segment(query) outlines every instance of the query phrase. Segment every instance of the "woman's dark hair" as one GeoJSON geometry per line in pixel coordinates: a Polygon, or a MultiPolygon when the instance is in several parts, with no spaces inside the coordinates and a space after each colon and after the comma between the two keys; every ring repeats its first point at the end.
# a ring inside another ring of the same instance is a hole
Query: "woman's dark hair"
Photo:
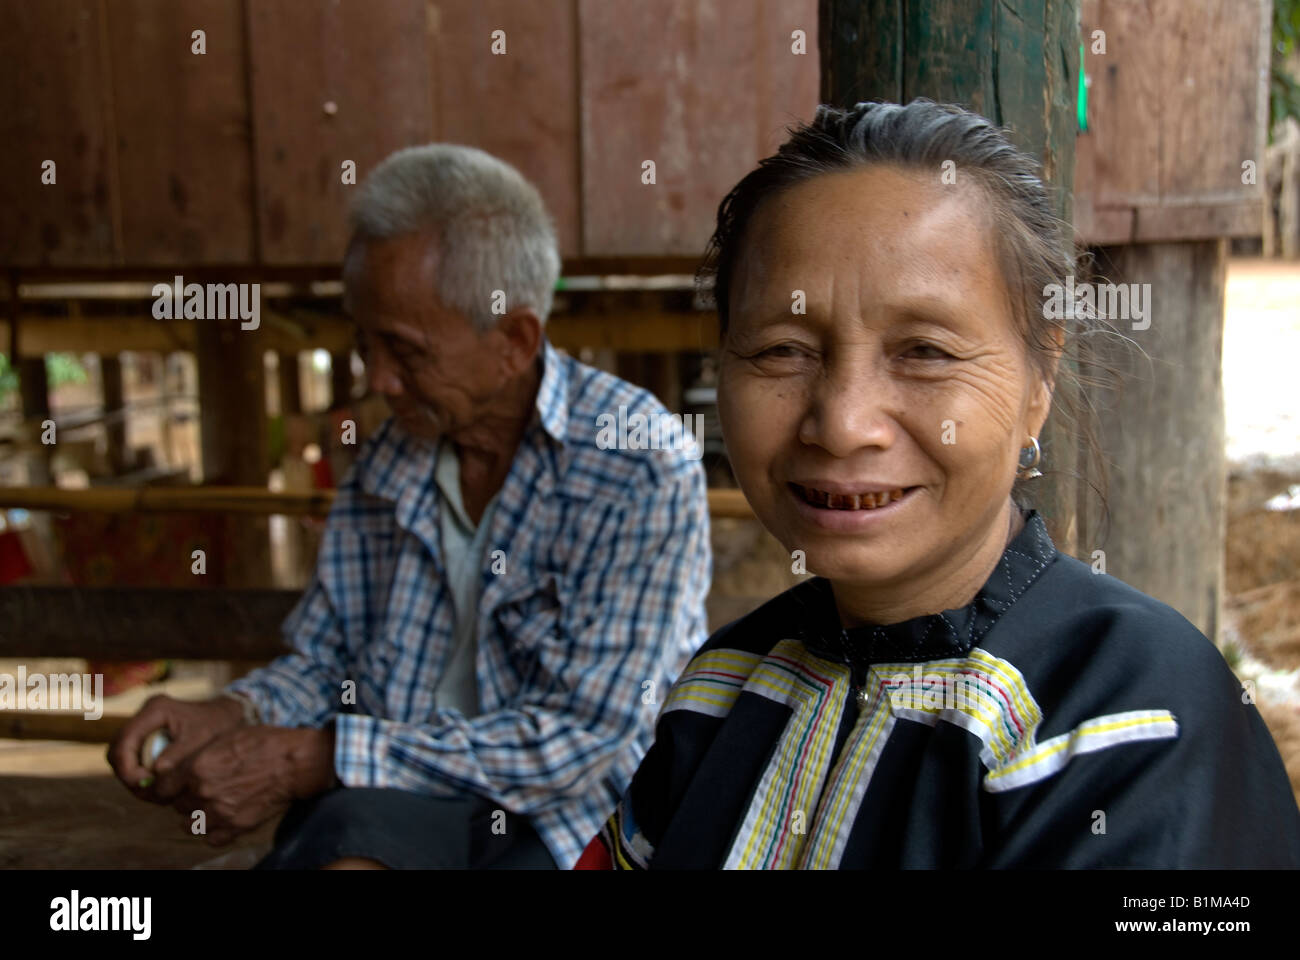
{"type": "MultiPolygon", "coordinates": [[[[847,110],[825,105],[819,106],[812,122],[790,129],[790,139],[746,175],[718,205],[717,226],[696,279],[703,291],[712,284],[723,339],[728,331],[730,286],[745,240],[745,230],[762,202],[792,187],[824,174],[837,173],[878,164],[923,171],[938,178],[949,160],[958,177],[967,177],[983,190],[996,236],[996,254],[1011,301],[1014,323],[1039,374],[1053,382],[1053,417],[1064,429],[1056,431],[1058,451],[1043,450],[1044,473],[1054,472],[1051,452],[1067,453],[1058,449],[1062,441],[1077,443],[1082,476],[1098,495],[1105,514],[1106,461],[1100,449],[1095,415],[1085,387],[1106,384],[1105,365],[1093,351],[1085,358],[1079,355],[1090,334],[1114,332],[1103,318],[1073,315],[1067,303],[1067,320],[1045,318],[1044,288],[1052,284],[1065,285],[1066,277],[1075,273],[1077,259],[1069,227],[1058,217],[1052,197],[1039,175],[1039,163],[1016,148],[999,126],[959,106],[918,99],[904,105],[883,102],[860,103],[847,110]],[[1058,348],[1057,335],[1064,334],[1064,349],[1058,348]]],[[[1032,490],[1019,480],[1014,489],[1016,501],[1028,507],[1032,490]]]]}

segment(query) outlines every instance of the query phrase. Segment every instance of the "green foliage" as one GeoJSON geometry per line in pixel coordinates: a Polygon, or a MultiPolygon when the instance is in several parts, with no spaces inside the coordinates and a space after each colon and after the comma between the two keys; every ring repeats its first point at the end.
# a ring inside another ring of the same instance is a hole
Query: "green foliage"
{"type": "Polygon", "coordinates": [[[1244,657],[1244,653],[1239,644],[1234,641],[1230,640],[1224,643],[1221,649],[1221,652],[1227,662],[1228,666],[1235,671],[1241,664],[1244,657]]]}
{"type": "Polygon", "coordinates": [[[45,355],[46,369],[49,389],[53,390],[65,384],[84,383],[88,380],[87,374],[76,355],[69,353],[54,353],[45,355]]]}
{"type": "Polygon", "coordinates": [[[18,373],[11,365],[7,354],[0,354],[0,403],[18,388],[18,373]]]}
{"type": "MultiPolygon", "coordinates": [[[[46,372],[49,389],[53,390],[66,384],[87,382],[88,377],[77,356],[70,353],[53,353],[46,355],[46,372]]],[[[8,355],[0,353],[0,403],[4,402],[19,386],[19,377],[17,369],[11,364],[8,355]]]]}
{"type": "Polygon", "coordinates": [[[1270,143],[1273,129],[1289,115],[1300,119],[1300,83],[1284,69],[1285,63],[1297,48],[1297,44],[1300,40],[1300,0],[1274,0],[1274,9],[1272,38],[1273,42],[1270,75],[1270,143]]]}

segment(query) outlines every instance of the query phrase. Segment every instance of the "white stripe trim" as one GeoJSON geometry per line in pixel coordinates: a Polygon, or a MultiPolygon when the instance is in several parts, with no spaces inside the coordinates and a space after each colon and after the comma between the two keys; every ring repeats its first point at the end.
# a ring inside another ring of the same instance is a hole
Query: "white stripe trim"
{"type": "Polygon", "coordinates": [[[1004,792],[1046,779],[1062,770],[1075,756],[1098,751],[1124,743],[1175,738],[1179,737],[1179,726],[1175,717],[1168,710],[1139,710],[1097,717],[1084,722],[1068,733],[1054,737],[1009,760],[999,768],[990,771],[984,778],[983,787],[986,792],[1004,792]]]}

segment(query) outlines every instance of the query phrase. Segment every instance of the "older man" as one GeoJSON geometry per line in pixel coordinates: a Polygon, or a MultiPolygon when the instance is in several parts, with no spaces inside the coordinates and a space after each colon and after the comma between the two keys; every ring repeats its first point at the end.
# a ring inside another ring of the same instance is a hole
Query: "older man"
{"type": "Polygon", "coordinates": [[[621,408],[654,419],[669,416],[649,393],[556,352],[543,333],[560,267],[555,234],[539,195],[513,168],[473,148],[434,144],[397,152],[377,168],[360,188],[343,275],[371,388],[386,397],[394,414],[367,444],[339,490],[321,546],[316,577],[283,629],[293,652],[233,683],[219,698],[195,703],[154,696],[108,751],[118,775],[139,797],[205,813],[209,839],[219,844],[286,811],[263,867],[570,867],[612,809],[650,743],[657,707],[679,669],[706,637],[704,602],[711,571],[705,477],[689,439],[672,449],[612,449],[598,440],[597,419],[621,408]],[[173,740],[150,771],[137,756],[148,733],[164,726],[173,740]]]}

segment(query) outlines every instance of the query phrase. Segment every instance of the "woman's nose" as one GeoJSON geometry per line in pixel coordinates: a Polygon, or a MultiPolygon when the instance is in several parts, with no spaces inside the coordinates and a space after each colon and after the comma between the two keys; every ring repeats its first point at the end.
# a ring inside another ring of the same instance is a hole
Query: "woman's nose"
{"type": "Polygon", "coordinates": [[[862,357],[833,364],[824,373],[812,392],[808,411],[800,426],[799,437],[802,442],[821,447],[835,457],[847,457],[865,447],[888,448],[894,441],[898,427],[893,415],[892,384],[876,363],[862,357]]]}

